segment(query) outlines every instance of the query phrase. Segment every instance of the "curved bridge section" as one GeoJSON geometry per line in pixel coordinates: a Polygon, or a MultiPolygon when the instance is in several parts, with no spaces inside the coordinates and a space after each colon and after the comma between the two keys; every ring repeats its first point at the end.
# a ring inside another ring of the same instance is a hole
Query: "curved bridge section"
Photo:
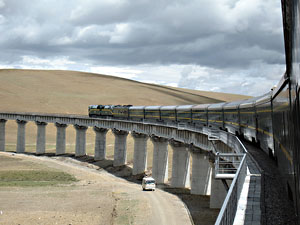
{"type": "MultiPolygon", "coordinates": [[[[37,125],[36,154],[44,154],[46,150],[46,128],[48,123],[54,123],[57,129],[56,138],[56,155],[60,155],[65,153],[66,145],[66,127],[72,124],[76,132],[75,156],[78,157],[86,155],[85,143],[86,141],[86,131],[88,127],[93,127],[95,134],[95,151],[94,156],[95,160],[102,160],[106,158],[106,132],[111,129],[115,137],[114,155],[113,166],[121,166],[126,164],[126,140],[130,132],[134,140],[134,144],[133,175],[144,173],[147,168],[147,142],[150,138],[154,145],[152,175],[158,184],[162,184],[168,182],[168,145],[171,145],[173,152],[173,159],[171,180],[170,185],[177,188],[191,188],[191,194],[210,195],[210,208],[221,208],[228,191],[228,194],[222,209],[222,214],[218,221],[225,219],[231,221],[235,218],[237,206],[244,184],[246,177],[251,175],[247,170],[249,159],[242,157],[247,151],[240,142],[237,137],[227,132],[206,127],[189,127],[189,125],[165,125],[157,123],[147,123],[123,120],[92,118],[76,115],[37,114],[29,113],[0,113],[0,151],[5,151],[5,125],[7,120],[15,120],[18,125],[16,153],[21,153],[25,152],[25,130],[27,122],[32,121],[37,125]],[[226,172],[226,168],[234,169],[234,172],[226,172]],[[192,158],[193,164],[190,172],[190,158],[192,158]],[[215,166],[220,160],[225,166],[219,165],[215,166]],[[239,172],[239,176],[232,176],[237,171],[239,172]],[[232,181],[231,188],[228,187],[232,181]]],[[[245,210],[239,213],[240,220],[244,220],[244,216],[245,210]]]]}

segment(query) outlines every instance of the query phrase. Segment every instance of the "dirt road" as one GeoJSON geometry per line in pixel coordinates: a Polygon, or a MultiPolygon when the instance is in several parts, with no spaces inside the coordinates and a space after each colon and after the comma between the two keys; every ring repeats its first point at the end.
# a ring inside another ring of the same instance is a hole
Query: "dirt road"
{"type": "Polygon", "coordinates": [[[0,224],[62,224],[152,224],[191,224],[189,214],[181,200],[176,196],[158,189],[154,192],[150,191],[142,191],[141,185],[129,182],[121,178],[115,177],[99,167],[77,161],[67,157],[56,157],[52,158],[0,152],[0,154],[14,158],[20,159],[24,162],[35,163],[51,168],[62,170],[75,176],[79,181],[72,184],[56,186],[36,187],[0,187],[0,224]]]}

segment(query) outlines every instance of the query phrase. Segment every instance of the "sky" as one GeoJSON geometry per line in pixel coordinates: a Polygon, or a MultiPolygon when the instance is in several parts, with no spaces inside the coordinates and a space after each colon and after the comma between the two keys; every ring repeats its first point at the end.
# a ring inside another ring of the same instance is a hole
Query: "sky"
{"type": "Polygon", "coordinates": [[[41,69],[57,69],[83,71],[117,76],[139,81],[192,89],[241,94],[256,96],[267,92],[278,83],[285,71],[285,60],[282,21],[280,0],[100,0],[0,0],[0,68],[41,69]]]}

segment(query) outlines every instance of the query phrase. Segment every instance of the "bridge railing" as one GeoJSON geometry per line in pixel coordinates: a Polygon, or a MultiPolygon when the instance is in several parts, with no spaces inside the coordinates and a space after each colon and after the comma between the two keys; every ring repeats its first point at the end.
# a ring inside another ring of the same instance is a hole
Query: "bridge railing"
{"type": "Polygon", "coordinates": [[[247,165],[246,161],[247,155],[247,150],[237,137],[236,137],[238,145],[239,145],[240,149],[242,149],[244,153],[241,160],[238,168],[232,182],[219,214],[217,219],[215,225],[232,225],[234,222],[236,216],[238,204],[240,197],[247,173],[247,165]]]}
{"type": "Polygon", "coordinates": [[[215,163],[215,179],[233,179],[235,176],[239,167],[244,154],[234,153],[218,153],[216,154],[215,163]]]}

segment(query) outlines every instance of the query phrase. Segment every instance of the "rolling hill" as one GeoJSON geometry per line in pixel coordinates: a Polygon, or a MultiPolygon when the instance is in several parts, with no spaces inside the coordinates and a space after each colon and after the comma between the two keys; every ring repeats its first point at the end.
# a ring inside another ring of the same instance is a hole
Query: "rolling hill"
{"type": "Polygon", "coordinates": [[[171,105],[192,104],[213,103],[223,101],[230,101],[250,98],[248,96],[200,91],[177,88],[139,82],[117,77],[83,72],[55,70],[29,70],[7,69],[0,69],[0,111],[33,112],[56,113],[87,114],[87,106],[93,104],[120,104],[143,105],[171,105]]]}

